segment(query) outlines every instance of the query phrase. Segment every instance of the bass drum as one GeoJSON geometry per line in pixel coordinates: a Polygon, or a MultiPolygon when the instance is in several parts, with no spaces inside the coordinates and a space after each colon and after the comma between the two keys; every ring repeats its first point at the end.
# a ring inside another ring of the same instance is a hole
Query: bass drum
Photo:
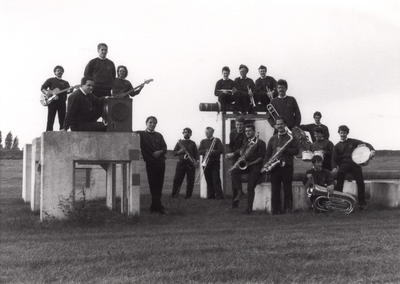
{"type": "Polygon", "coordinates": [[[354,163],[355,163],[361,166],[365,166],[369,163],[370,159],[371,151],[365,144],[359,144],[353,151],[351,156],[354,163]]]}
{"type": "Polygon", "coordinates": [[[314,151],[314,155],[316,156],[320,156],[322,159],[323,161],[324,159],[325,154],[323,150],[317,150],[319,151],[314,151]]]}

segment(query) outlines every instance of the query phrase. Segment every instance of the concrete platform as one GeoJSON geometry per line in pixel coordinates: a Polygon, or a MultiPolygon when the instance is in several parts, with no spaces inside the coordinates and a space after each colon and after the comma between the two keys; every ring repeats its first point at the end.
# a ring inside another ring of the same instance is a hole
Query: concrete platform
{"type": "MultiPolygon", "coordinates": [[[[89,198],[95,198],[105,193],[107,204],[110,208],[115,208],[117,192],[117,183],[121,185],[119,190],[122,202],[121,211],[131,216],[140,214],[140,178],[139,169],[140,139],[138,134],[132,133],[120,133],[114,132],[110,133],[90,132],[61,132],[44,132],[40,138],[34,139],[32,143],[31,160],[31,206],[34,211],[39,207],[41,220],[49,218],[66,218],[59,206],[61,201],[65,200],[74,195],[75,187],[75,168],[82,164],[99,165],[106,170],[105,179],[92,175],[92,179],[90,186],[93,192],[89,193],[89,198]],[[38,203],[33,196],[40,197],[38,203]],[[106,184],[101,185],[103,179],[106,184]]],[[[101,170],[97,167],[99,174],[101,170]]],[[[29,176],[25,174],[25,179],[29,176]]],[[[28,168],[27,165],[24,174],[28,168]]]]}

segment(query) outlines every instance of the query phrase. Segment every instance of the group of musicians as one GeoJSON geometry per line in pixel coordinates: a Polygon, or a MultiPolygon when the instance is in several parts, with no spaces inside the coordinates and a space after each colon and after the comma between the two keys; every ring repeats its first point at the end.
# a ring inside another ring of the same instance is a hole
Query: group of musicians
{"type": "MultiPolygon", "coordinates": [[[[351,153],[359,144],[365,144],[371,149],[371,159],[376,153],[371,145],[362,141],[348,138],[349,128],[343,125],[339,127],[341,141],[334,146],[329,140],[329,129],[320,122],[322,116],[320,112],[314,112],[315,124],[301,125],[301,113],[295,98],[286,94],[289,84],[284,80],[277,80],[267,75],[267,68],[262,64],[258,70],[261,76],[255,82],[247,77],[248,67],[240,64],[239,70],[240,76],[233,81],[229,79],[230,71],[229,67],[223,67],[222,72],[223,78],[216,83],[215,92],[224,114],[230,106],[236,116],[235,127],[230,133],[229,150],[224,158],[232,161],[232,167],[229,171],[232,183],[232,203],[228,209],[238,209],[240,200],[247,199],[246,214],[251,214],[253,210],[254,192],[256,186],[262,179],[263,173],[270,173],[272,194],[271,198],[272,214],[291,212],[293,208],[292,184],[294,169],[294,157],[300,153],[299,144],[301,140],[291,131],[302,129],[310,133],[313,142],[308,149],[320,155],[312,159],[313,168],[306,173],[304,183],[309,186],[311,181],[321,186],[332,188],[333,174],[337,176],[336,190],[342,191],[345,175],[351,171],[357,183],[360,210],[365,206],[365,187],[361,167],[351,159],[351,153]],[[267,144],[257,136],[254,124],[246,124],[245,118],[247,114],[257,114],[256,109],[257,105],[262,105],[269,115],[268,121],[276,131],[267,144]],[[242,189],[242,181],[241,177],[242,173],[248,173],[247,195],[242,189]],[[284,192],[284,206],[282,210],[280,193],[282,185],[284,192]]],[[[58,99],[49,104],[47,131],[52,131],[56,112],[59,116],[60,129],[66,131],[70,128],[74,131],[106,131],[104,124],[96,121],[102,116],[104,97],[128,94],[132,96],[139,94],[143,86],[135,89],[126,78],[129,70],[124,66],[119,66],[116,73],[114,63],[106,58],[108,50],[107,44],[101,43],[97,47],[99,56],[88,63],[78,89],[72,92],[75,87],[71,87],[62,77],[64,70],[60,65],[54,68],[55,77],[49,79],[40,87],[43,94],[50,96],[57,95],[58,99]],[[73,92],[68,97],[68,109],[65,116],[67,94],[73,92]],[[52,90],[57,89],[64,90],[53,95],[52,90]]],[[[224,199],[220,176],[220,156],[224,152],[221,140],[214,136],[214,129],[210,127],[205,128],[206,139],[201,140],[198,150],[194,141],[190,140],[193,131],[187,127],[183,129],[183,139],[178,141],[174,149],[174,155],[179,156],[172,188],[172,197],[177,198],[185,176],[187,176],[186,200],[192,197],[197,167],[199,179],[203,173],[207,184],[207,198],[220,200],[224,199]],[[203,164],[199,164],[199,155],[203,155],[203,164]]],[[[140,136],[140,145],[145,163],[152,199],[150,213],[168,214],[161,202],[161,198],[165,171],[165,156],[167,149],[163,136],[155,130],[157,118],[151,116],[146,119],[146,130],[136,131],[140,136]]]]}

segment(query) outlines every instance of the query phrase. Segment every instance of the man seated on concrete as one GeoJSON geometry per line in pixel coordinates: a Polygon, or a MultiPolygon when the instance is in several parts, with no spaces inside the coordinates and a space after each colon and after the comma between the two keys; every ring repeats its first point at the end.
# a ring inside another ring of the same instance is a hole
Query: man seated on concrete
{"type": "Polygon", "coordinates": [[[106,126],[101,122],[96,121],[102,116],[103,110],[103,106],[105,97],[97,98],[92,92],[94,85],[94,81],[93,77],[86,76],[82,78],[81,83],[82,86],[77,90],[72,93],[68,98],[68,107],[66,117],[64,123],[64,131],[67,131],[70,127],[72,131],[93,131],[91,132],[100,131],[98,132],[106,131],[106,126]]]}

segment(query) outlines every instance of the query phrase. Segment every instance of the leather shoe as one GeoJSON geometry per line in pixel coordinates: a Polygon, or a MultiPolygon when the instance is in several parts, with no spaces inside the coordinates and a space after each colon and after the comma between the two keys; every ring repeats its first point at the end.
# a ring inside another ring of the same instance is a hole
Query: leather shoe
{"type": "Polygon", "coordinates": [[[242,213],[245,214],[252,214],[252,209],[249,208],[247,209],[242,213]]]}
{"type": "Polygon", "coordinates": [[[239,201],[243,199],[247,198],[247,195],[242,192],[239,192],[237,196],[233,201],[239,201]]]}
{"type": "Polygon", "coordinates": [[[232,210],[237,209],[240,207],[231,205],[230,207],[226,208],[226,210],[232,210]]]}

